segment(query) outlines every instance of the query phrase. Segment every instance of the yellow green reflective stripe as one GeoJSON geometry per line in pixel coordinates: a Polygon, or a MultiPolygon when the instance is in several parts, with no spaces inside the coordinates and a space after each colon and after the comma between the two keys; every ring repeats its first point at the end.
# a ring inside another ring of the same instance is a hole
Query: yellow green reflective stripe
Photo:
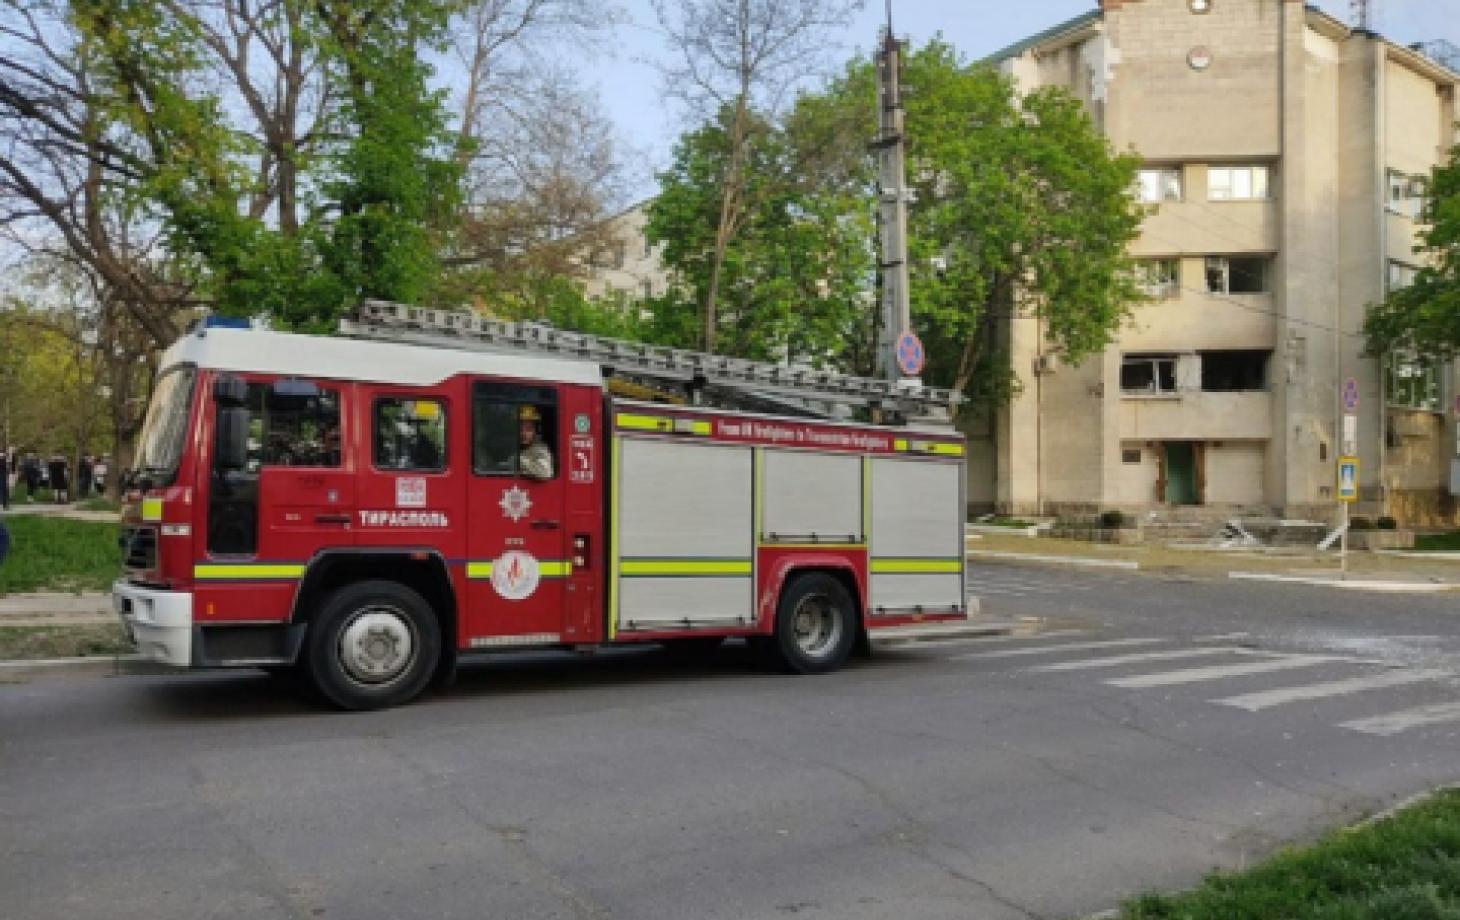
{"type": "Polygon", "coordinates": [[[943,456],[964,456],[964,447],[962,443],[927,441],[912,441],[905,439],[894,439],[894,449],[899,452],[907,452],[924,453],[943,456]]]}
{"type": "Polygon", "coordinates": [[[619,573],[624,576],[749,576],[753,570],[752,560],[654,559],[626,559],[619,562],[619,573]]]}
{"type": "Polygon", "coordinates": [[[870,571],[875,574],[931,574],[960,573],[963,569],[963,560],[956,558],[947,559],[929,558],[885,558],[870,560],[870,571]]]}
{"type": "Polygon", "coordinates": [[[144,498],[141,503],[140,516],[144,522],[154,522],[161,521],[163,514],[163,500],[160,498],[144,498]]]}
{"type": "Polygon", "coordinates": [[[304,564],[282,564],[260,563],[258,564],[202,564],[194,566],[194,577],[201,580],[218,579],[242,580],[253,579],[289,579],[301,577],[306,569],[304,564]]]}
{"type": "Polygon", "coordinates": [[[627,413],[619,413],[616,417],[616,426],[621,429],[667,433],[690,434],[708,437],[713,431],[710,421],[681,418],[627,413]]]}
{"type": "Polygon", "coordinates": [[[630,430],[638,430],[668,432],[673,431],[673,420],[667,417],[642,415],[626,413],[619,413],[616,417],[616,423],[619,428],[630,430]]]}
{"type": "MultiPolygon", "coordinates": [[[[566,560],[539,560],[538,565],[540,577],[550,578],[555,577],[565,577],[571,574],[572,570],[571,562],[566,560]]],[[[468,579],[488,579],[492,576],[493,561],[468,561],[466,566],[468,579]]]]}

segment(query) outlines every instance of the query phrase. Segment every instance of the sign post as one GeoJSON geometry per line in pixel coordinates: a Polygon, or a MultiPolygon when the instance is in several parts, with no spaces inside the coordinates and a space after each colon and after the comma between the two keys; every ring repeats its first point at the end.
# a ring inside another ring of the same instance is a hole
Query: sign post
{"type": "Polygon", "coordinates": [[[1342,509],[1340,547],[1340,560],[1341,576],[1346,578],[1349,513],[1350,505],[1358,499],[1359,489],[1359,458],[1355,456],[1340,456],[1338,462],[1337,497],[1342,509]]]}
{"type": "Polygon", "coordinates": [[[1359,396],[1359,388],[1357,378],[1350,377],[1345,379],[1342,389],[1343,416],[1342,421],[1342,452],[1338,458],[1336,496],[1341,506],[1340,567],[1341,579],[1346,579],[1348,532],[1350,520],[1350,505],[1359,499],[1359,459],[1357,455],[1357,440],[1359,396]]]}

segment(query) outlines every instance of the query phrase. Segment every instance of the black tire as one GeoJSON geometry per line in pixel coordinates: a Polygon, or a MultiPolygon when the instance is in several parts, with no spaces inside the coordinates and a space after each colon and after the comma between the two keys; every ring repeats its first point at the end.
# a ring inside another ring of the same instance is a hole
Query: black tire
{"type": "Polygon", "coordinates": [[[760,645],[777,667],[791,673],[808,674],[835,671],[847,661],[856,640],[859,625],[856,606],[851,594],[839,579],[824,572],[812,572],[794,576],[787,584],[779,600],[774,634],[760,645]]]}
{"type": "Polygon", "coordinates": [[[403,704],[416,697],[431,680],[441,654],[440,626],[432,608],[417,592],[391,581],[367,581],[341,588],[329,595],[308,630],[301,662],[315,689],[330,703],[345,710],[375,710],[403,704]]]}

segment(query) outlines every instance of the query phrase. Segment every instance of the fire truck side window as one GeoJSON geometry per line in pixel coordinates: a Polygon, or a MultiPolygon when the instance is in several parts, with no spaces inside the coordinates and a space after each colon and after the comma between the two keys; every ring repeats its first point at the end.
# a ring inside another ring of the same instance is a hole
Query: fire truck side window
{"type": "Polygon", "coordinates": [[[256,473],[261,466],[314,467],[338,467],[341,461],[340,414],[339,394],[337,390],[323,389],[310,393],[307,386],[294,388],[305,392],[289,393],[288,388],[266,383],[249,383],[247,394],[247,405],[250,413],[248,470],[256,473]]]}
{"type": "Polygon", "coordinates": [[[524,419],[535,423],[536,435],[556,460],[557,391],[552,387],[476,382],[473,388],[473,472],[479,475],[517,475],[519,471],[518,455],[521,448],[521,426],[524,419]]]}
{"type": "Polygon", "coordinates": [[[440,400],[385,398],[376,401],[374,407],[373,441],[374,463],[378,469],[440,472],[446,468],[446,407],[440,400]]]}

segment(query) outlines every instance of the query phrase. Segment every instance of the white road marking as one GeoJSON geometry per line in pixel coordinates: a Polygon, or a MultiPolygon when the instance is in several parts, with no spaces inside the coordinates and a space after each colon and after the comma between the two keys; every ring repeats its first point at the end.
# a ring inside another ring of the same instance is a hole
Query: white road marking
{"type": "Polygon", "coordinates": [[[1340,727],[1374,735],[1389,736],[1417,727],[1455,721],[1460,721],[1460,701],[1426,706],[1340,723],[1340,727]]]}
{"type": "Polygon", "coordinates": [[[1272,660],[1232,665],[1209,666],[1170,672],[1162,672],[1108,680],[1105,684],[1128,689],[1139,689],[1169,686],[1257,674],[1342,661],[1350,662],[1354,659],[1331,656],[1305,655],[1289,655],[1272,660]]]}
{"type": "MultiPolygon", "coordinates": [[[[888,643],[885,647],[900,651],[913,650],[955,648],[1022,641],[1034,641],[1045,638],[1076,636],[1089,634],[1084,630],[1069,629],[1071,630],[1056,630],[1045,633],[1036,633],[958,637],[888,643]]],[[[876,632],[872,636],[876,641],[876,632]]]]}
{"type": "Polygon", "coordinates": [[[1268,655],[1275,654],[1231,647],[1214,646],[1209,648],[1176,650],[1140,653],[1055,663],[1030,667],[1028,670],[1036,672],[1059,672],[1119,666],[1149,661],[1174,660],[1226,654],[1241,655],[1268,655]]]}
{"type": "Polygon", "coordinates": [[[1249,638],[1251,634],[1245,631],[1234,632],[1215,635],[1197,636],[1192,639],[1196,642],[1209,642],[1234,641],[1249,638]]]}
{"type": "Polygon", "coordinates": [[[987,652],[955,656],[955,660],[971,658],[990,658],[1048,654],[1069,651],[1080,651],[1105,648],[1158,644],[1169,640],[1160,638],[1133,638],[1129,639],[1107,640],[1093,642],[1071,643],[987,652]]]}
{"type": "Polygon", "coordinates": [[[1253,712],[1288,703],[1315,700],[1373,690],[1407,685],[1451,677],[1453,672],[1435,669],[1396,670],[1381,674],[1251,693],[1213,700],[1211,702],[1243,709],[1253,712]]]}

